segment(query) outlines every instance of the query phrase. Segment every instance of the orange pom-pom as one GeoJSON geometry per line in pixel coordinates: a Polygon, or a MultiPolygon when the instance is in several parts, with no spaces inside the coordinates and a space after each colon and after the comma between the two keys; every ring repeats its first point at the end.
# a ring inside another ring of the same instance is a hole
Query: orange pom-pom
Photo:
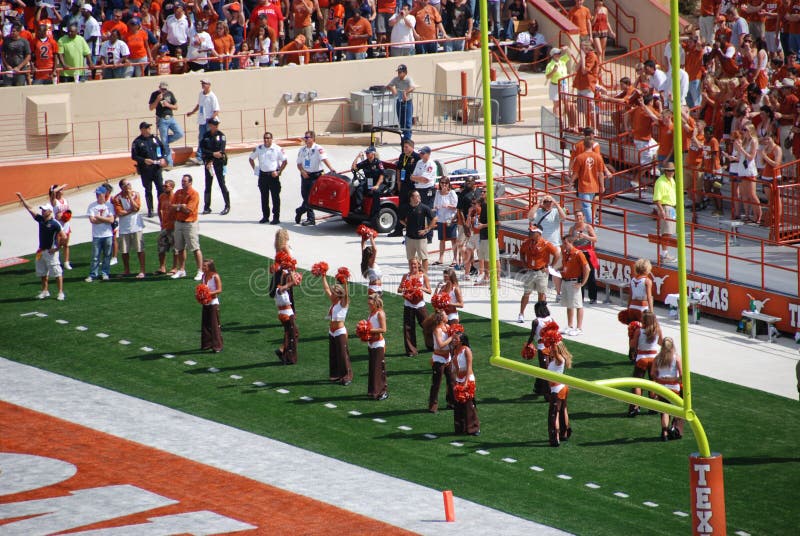
{"type": "Polygon", "coordinates": [[[629,338],[633,337],[634,334],[636,330],[641,328],[642,324],[638,321],[632,321],[628,326],[628,336],[629,338]]]}
{"type": "Polygon", "coordinates": [[[60,220],[64,223],[66,223],[70,221],[72,217],[73,214],[71,210],[67,208],[67,210],[60,214],[60,220]]]}
{"type": "Polygon", "coordinates": [[[521,358],[528,360],[532,360],[537,357],[537,348],[531,343],[527,343],[529,344],[524,345],[521,352],[521,358]]]}
{"type": "Polygon", "coordinates": [[[368,320],[360,320],[357,324],[356,333],[361,340],[365,342],[369,342],[371,326],[368,320]]]}
{"type": "Polygon", "coordinates": [[[341,284],[346,284],[349,280],[351,276],[349,269],[346,267],[340,267],[337,272],[335,279],[341,284]]]}
{"type": "Polygon", "coordinates": [[[441,292],[434,295],[431,299],[431,303],[434,308],[442,310],[446,309],[450,304],[450,294],[445,292],[441,292]]]}
{"type": "Polygon", "coordinates": [[[475,398],[476,385],[474,381],[466,381],[468,382],[460,383],[456,382],[453,388],[453,393],[455,400],[459,403],[464,403],[475,398]]]}
{"type": "Polygon", "coordinates": [[[631,320],[629,316],[629,309],[624,309],[620,311],[619,312],[617,316],[619,322],[626,325],[630,324],[631,320]]]}
{"type": "Polygon", "coordinates": [[[293,282],[295,286],[299,286],[302,282],[303,277],[301,273],[294,271],[292,274],[293,282]]]}
{"type": "Polygon", "coordinates": [[[366,239],[377,237],[378,235],[377,231],[364,224],[360,224],[356,230],[357,234],[366,239]]]}
{"type": "Polygon", "coordinates": [[[418,303],[423,300],[422,282],[419,278],[413,277],[415,278],[406,278],[400,286],[399,289],[405,299],[414,304],[418,303]]]}
{"type": "Polygon", "coordinates": [[[210,288],[206,284],[201,283],[196,286],[195,293],[195,297],[198,302],[202,305],[208,304],[212,301],[212,297],[210,288]]]}
{"type": "Polygon", "coordinates": [[[314,264],[311,269],[312,275],[319,277],[325,276],[329,268],[329,264],[323,261],[314,264]]]}
{"type": "Polygon", "coordinates": [[[460,323],[456,323],[454,324],[448,325],[447,332],[449,337],[457,333],[463,333],[464,331],[464,327],[460,323]]]}
{"type": "Polygon", "coordinates": [[[552,348],[562,340],[562,336],[559,332],[559,327],[557,323],[553,321],[548,323],[540,332],[540,341],[546,348],[552,348]]]}

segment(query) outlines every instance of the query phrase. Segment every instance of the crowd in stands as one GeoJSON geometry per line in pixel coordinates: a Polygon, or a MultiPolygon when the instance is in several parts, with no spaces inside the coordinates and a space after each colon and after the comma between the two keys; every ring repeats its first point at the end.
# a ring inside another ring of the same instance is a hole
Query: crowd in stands
{"type": "MultiPolygon", "coordinates": [[[[60,0],[0,0],[0,24],[2,28],[1,85],[49,84],[53,82],[185,73],[189,71],[213,71],[420,54],[463,50],[472,46],[472,33],[478,22],[476,0],[412,0],[381,0],[198,0],[60,0]]],[[[512,37],[519,21],[526,17],[524,0],[506,0],[500,16],[500,2],[489,2],[493,36],[512,37]]]]}

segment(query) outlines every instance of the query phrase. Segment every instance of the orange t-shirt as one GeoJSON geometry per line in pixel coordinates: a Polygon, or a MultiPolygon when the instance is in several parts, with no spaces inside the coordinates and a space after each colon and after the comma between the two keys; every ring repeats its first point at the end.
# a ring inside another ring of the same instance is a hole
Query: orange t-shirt
{"type": "Polygon", "coordinates": [[[128,34],[124,39],[127,44],[130,51],[130,59],[136,59],[145,58],[148,56],[147,51],[149,45],[148,40],[148,33],[140,28],[137,32],[128,34]]]}
{"type": "Polygon", "coordinates": [[[686,166],[697,169],[701,168],[703,164],[704,154],[704,144],[705,140],[703,132],[699,132],[696,136],[698,142],[696,145],[690,141],[688,145],[688,149],[686,161],[686,166]]]}
{"type": "MultiPolygon", "coordinates": [[[[792,15],[800,15],[800,0],[792,0],[787,9],[787,14],[792,15]]],[[[785,29],[788,33],[792,34],[796,34],[800,33],[800,21],[796,21],[792,22],[787,22],[785,29]]]]}
{"type": "Polygon", "coordinates": [[[207,30],[210,34],[214,35],[216,31],[216,26],[219,19],[219,15],[215,11],[211,10],[204,10],[198,15],[196,15],[196,18],[205,22],[206,24],[207,30]]]}
{"type": "Polygon", "coordinates": [[[103,23],[101,27],[101,34],[105,36],[115,29],[119,31],[120,36],[123,40],[127,37],[128,31],[128,27],[124,22],[120,21],[116,21],[110,20],[103,23]]]}
{"type": "Polygon", "coordinates": [[[584,69],[578,68],[573,83],[573,88],[577,90],[590,90],[594,91],[598,81],[599,67],[599,61],[597,55],[592,51],[588,51],[586,55],[584,63],[584,69]]]}
{"type": "Polygon", "coordinates": [[[665,157],[672,152],[674,143],[674,129],[672,120],[665,121],[661,120],[658,125],[658,142],[659,146],[657,154],[665,157]]]}
{"type": "Polygon", "coordinates": [[[215,51],[219,54],[229,54],[231,50],[234,50],[235,44],[233,38],[230,34],[228,34],[221,36],[214,36],[212,39],[214,46],[215,51]]]}
{"type": "Polygon", "coordinates": [[[311,16],[313,9],[313,3],[308,0],[294,0],[291,8],[293,16],[293,28],[297,29],[304,28],[311,25],[311,16]]]}
{"type": "Polygon", "coordinates": [[[329,9],[328,18],[326,25],[326,31],[333,31],[343,24],[345,12],[344,6],[341,4],[337,4],[329,9]]]}
{"type": "Polygon", "coordinates": [[[520,256],[525,261],[528,268],[534,270],[541,270],[549,266],[551,257],[555,257],[558,253],[558,249],[555,245],[540,237],[535,244],[531,238],[527,239],[520,245],[520,256]]]}
{"type": "Polygon", "coordinates": [[[561,270],[562,279],[582,279],[583,273],[583,267],[587,265],[587,261],[585,255],[580,250],[573,248],[572,252],[564,254],[562,262],[563,266],[561,270]]]}
{"type": "Polygon", "coordinates": [[[765,31],[772,32],[776,31],[782,21],[784,15],[786,10],[786,7],[783,1],[771,0],[767,0],[762,8],[771,14],[777,14],[777,16],[771,17],[766,17],[765,22],[765,31]]]}
{"type": "Polygon", "coordinates": [[[590,10],[585,6],[577,7],[577,6],[568,12],[568,19],[578,28],[580,36],[588,36],[591,25],[591,18],[592,16],[590,10]]]}
{"type": "Polygon", "coordinates": [[[411,13],[416,17],[416,25],[415,30],[419,35],[421,40],[431,40],[436,39],[436,25],[442,22],[440,14],[433,6],[426,4],[424,7],[411,13]]]}
{"type": "MultiPolygon", "coordinates": [[[[652,132],[654,121],[646,112],[639,107],[637,107],[631,110],[630,115],[631,130],[634,139],[640,141],[648,141],[652,139],[652,132]]],[[[652,112],[657,113],[653,108],[648,106],[648,107],[652,112]]]]}
{"type": "Polygon", "coordinates": [[[43,40],[36,38],[31,44],[32,55],[36,71],[34,77],[37,80],[49,79],[52,75],[52,70],[55,64],[54,60],[58,50],[58,43],[51,37],[47,37],[43,40]]]}
{"type": "Polygon", "coordinates": [[[172,205],[175,193],[169,193],[163,192],[158,198],[158,213],[160,217],[161,225],[161,230],[173,230],[177,212],[172,209],[172,205]]]}
{"type": "Polygon", "coordinates": [[[703,62],[703,49],[698,49],[693,45],[686,47],[685,48],[685,71],[687,72],[690,81],[701,80],[704,73],[703,62]]]}
{"type": "MultiPolygon", "coordinates": [[[[371,36],[372,32],[372,27],[369,20],[362,16],[357,22],[352,18],[348,19],[345,28],[345,32],[348,36],[348,46],[366,45],[370,37],[356,38],[349,37],[350,34],[371,36]]],[[[349,49],[349,52],[356,53],[362,53],[367,51],[367,47],[363,46],[356,49],[349,49]]]]}
{"type": "Polygon", "coordinates": [[[684,152],[688,151],[692,134],[696,128],[696,123],[693,117],[689,116],[687,121],[682,123],[682,149],[684,152]]]}
{"type": "Polygon", "coordinates": [[[720,148],[719,141],[713,136],[708,140],[706,140],[702,147],[703,151],[703,171],[707,173],[713,173],[721,169],[720,158],[720,148]]]}
{"type": "Polygon", "coordinates": [[[745,20],[755,22],[762,22],[765,20],[765,16],[761,13],[765,6],[765,0],[745,0],[740,3],[739,13],[745,20]],[[756,12],[748,13],[744,8],[748,5],[755,7],[761,8],[756,12]]]}
{"type": "MultiPolygon", "coordinates": [[[[774,167],[765,161],[764,162],[764,167],[761,173],[762,177],[774,178],[776,175],[781,176],[776,171],[774,167]]],[[[779,149],[776,145],[770,153],[765,153],[770,159],[775,160],[779,149]]]]}
{"type": "Polygon", "coordinates": [[[600,177],[604,175],[605,167],[604,162],[602,157],[597,155],[594,151],[587,151],[575,157],[574,168],[574,172],[577,177],[578,183],[578,193],[600,193],[600,177]]]}
{"type": "Polygon", "coordinates": [[[301,53],[304,57],[304,61],[306,64],[310,63],[310,55],[308,47],[304,45],[299,45],[296,41],[292,40],[279,50],[280,52],[287,53],[282,56],[284,64],[294,63],[299,65],[301,53]]]}
{"type": "MultiPolygon", "coordinates": [[[[583,140],[579,140],[573,147],[570,154],[570,162],[569,169],[574,169],[573,167],[576,157],[586,151],[585,145],[583,140]]],[[[601,150],[600,146],[598,142],[594,141],[592,147],[592,151],[596,153],[599,156],[601,156],[601,150]]]]}
{"type": "Polygon", "coordinates": [[[172,205],[185,204],[190,212],[180,211],[174,211],[175,215],[175,221],[188,222],[194,222],[198,220],[199,197],[199,193],[190,186],[188,190],[181,189],[174,193],[172,205]]]}
{"type": "Polygon", "coordinates": [[[721,0],[701,0],[700,9],[700,16],[712,16],[716,14],[716,8],[720,6],[721,0]]]}

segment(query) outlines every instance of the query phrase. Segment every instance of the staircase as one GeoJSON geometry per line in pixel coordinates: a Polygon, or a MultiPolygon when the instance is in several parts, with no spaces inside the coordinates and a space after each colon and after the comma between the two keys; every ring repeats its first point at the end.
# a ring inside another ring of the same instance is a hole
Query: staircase
{"type": "MultiPolygon", "coordinates": [[[[606,46],[606,60],[608,60],[626,53],[628,49],[618,43],[613,38],[609,37],[606,46]]],[[[547,0],[551,5],[565,16],[575,5],[575,0],[547,0]]],[[[613,19],[613,14],[612,7],[614,7],[614,0],[608,0],[607,5],[610,15],[610,24],[614,27],[615,22],[613,19]]],[[[593,11],[593,6],[589,6],[585,2],[584,5],[593,11]]]]}

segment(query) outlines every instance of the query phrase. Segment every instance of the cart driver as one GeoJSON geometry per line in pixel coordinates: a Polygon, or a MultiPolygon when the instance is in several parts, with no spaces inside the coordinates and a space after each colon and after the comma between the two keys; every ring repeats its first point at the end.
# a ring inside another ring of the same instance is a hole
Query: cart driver
{"type": "Polygon", "coordinates": [[[369,194],[372,198],[372,203],[369,216],[373,220],[378,211],[380,203],[380,194],[384,179],[384,166],[377,156],[376,150],[372,145],[364,151],[359,153],[354,160],[351,168],[353,172],[360,170],[363,172],[365,179],[352,194],[352,204],[354,212],[364,212],[363,205],[364,198],[369,194]]]}

